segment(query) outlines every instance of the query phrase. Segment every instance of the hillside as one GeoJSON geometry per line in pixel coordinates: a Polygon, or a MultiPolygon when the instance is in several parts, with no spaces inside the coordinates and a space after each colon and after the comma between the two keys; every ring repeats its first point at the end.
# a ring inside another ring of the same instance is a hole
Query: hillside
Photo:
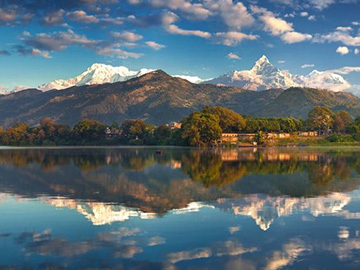
{"type": "Polygon", "coordinates": [[[219,105],[242,111],[249,111],[246,107],[256,108],[267,100],[278,95],[278,91],[259,94],[245,91],[239,88],[227,87],[220,87],[212,85],[201,85],[193,84],[183,79],[172,77],[162,71],[158,70],[144,75],[140,77],[123,82],[73,87],[63,90],[55,90],[44,92],[36,90],[28,90],[0,97],[0,125],[6,127],[18,122],[25,122],[35,126],[42,117],[50,117],[59,122],[72,125],[84,118],[92,118],[109,124],[113,122],[131,118],[141,118],[151,123],[158,124],[179,120],[193,111],[200,109],[205,105],[219,105]]]}
{"type": "Polygon", "coordinates": [[[260,116],[265,117],[269,116],[280,117],[284,117],[307,118],[308,112],[315,106],[325,106],[336,112],[336,111],[345,110],[355,117],[360,114],[360,99],[357,97],[349,93],[339,92],[335,92],[323,90],[304,88],[290,88],[282,93],[268,105],[264,107],[254,114],[256,116],[260,116]]]}
{"type": "Polygon", "coordinates": [[[121,122],[125,119],[141,118],[150,123],[157,124],[167,123],[179,120],[195,110],[199,110],[204,106],[221,106],[229,108],[243,114],[248,114],[254,116],[284,116],[305,117],[310,109],[316,105],[325,105],[336,111],[346,109],[354,116],[360,113],[360,100],[351,94],[343,93],[336,93],[323,90],[292,88],[288,90],[248,91],[235,87],[218,86],[207,84],[193,84],[186,80],[170,76],[161,70],[157,70],[127,81],[121,82],[73,87],[63,90],[52,90],[45,92],[33,89],[23,91],[0,97],[0,126],[8,127],[18,122],[25,122],[31,125],[36,125],[42,117],[51,117],[57,122],[73,125],[83,118],[91,118],[109,124],[115,121],[121,122]]]}

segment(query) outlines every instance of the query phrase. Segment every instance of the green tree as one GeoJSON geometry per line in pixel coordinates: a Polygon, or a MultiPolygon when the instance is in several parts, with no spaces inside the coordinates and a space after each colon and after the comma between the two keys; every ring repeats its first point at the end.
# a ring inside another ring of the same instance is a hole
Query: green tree
{"type": "Polygon", "coordinates": [[[54,127],[56,127],[56,133],[55,142],[58,146],[59,145],[69,144],[71,140],[71,127],[65,124],[58,124],[54,127]]]}
{"type": "Polygon", "coordinates": [[[29,144],[28,135],[29,137],[29,131],[30,129],[28,125],[24,123],[17,123],[12,127],[7,129],[5,133],[3,135],[3,143],[6,145],[25,145],[29,144]]]}
{"type": "Polygon", "coordinates": [[[83,119],[85,120],[82,120],[74,126],[72,133],[76,144],[88,144],[86,143],[95,144],[100,144],[104,141],[105,137],[105,125],[95,120],[87,119],[83,119]]]}
{"type": "Polygon", "coordinates": [[[259,121],[255,119],[251,118],[247,118],[246,121],[246,129],[245,127],[246,132],[252,133],[257,132],[260,130],[259,121]]]}
{"type": "Polygon", "coordinates": [[[238,133],[244,129],[246,125],[245,121],[241,115],[229,109],[221,107],[206,107],[201,111],[204,113],[209,113],[218,116],[219,120],[219,124],[224,133],[238,133]]]}
{"type": "Polygon", "coordinates": [[[151,144],[155,127],[152,125],[146,124],[143,120],[139,119],[135,119],[137,120],[126,120],[122,123],[121,128],[121,139],[122,143],[131,144],[151,144]]]}
{"type": "Polygon", "coordinates": [[[154,133],[154,139],[156,144],[159,145],[165,145],[170,144],[170,142],[172,134],[172,130],[166,125],[160,125],[159,127],[155,128],[154,133]]]}
{"type": "Polygon", "coordinates": [[[182,137],[187,141],[189,145],[194,146],[208,146],[215,145],[220,138],[221,138],[222,130],[219,124],[220,120],[219,117],[213,114],[200,112],[194,112],[184,119],[182,125],[182,137]]]}
{"type": "Polygon", "coordinates": [[[254,141],[259,145],[263,144],[265,139],[264,136],[263,132],[262,131],[258,131],[260,132],[257,132],[254,138],[254,141]]]}
{"type": "Polygon", "coordinates": [[[316,106],[318,107],[314,107],[310,112],[309,110],[308,119],[308,124],[311,129],[322,131],[326,134],[328,133],[328,129],[332,127],[333,123],[333,117],[334,113],[329,109],[325,107],[324,107],[316,106]]]}
{"type": "Polygon", "coordinates": [[[344,132],[347,127],[352,123],[352,119],[350,115],[347,111],[342,110],[335,114],[334,119],[333,127],[335,132],[339,132],[340,133],[344,132]]]}

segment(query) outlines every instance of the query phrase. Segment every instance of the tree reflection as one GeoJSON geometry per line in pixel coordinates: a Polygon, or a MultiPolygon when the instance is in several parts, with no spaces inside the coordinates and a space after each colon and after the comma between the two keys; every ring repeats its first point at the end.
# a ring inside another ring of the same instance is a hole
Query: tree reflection
{"type": "Polygon", "coordinates": [[[246,166],[240,162],[236,161],[224,162],[220,153],[215,153],[207,151],[193,151],[188,154],[182,157],[182,168],[185,173],[189,175],[191,179],[198,182],[202,182],[206,187],[213,186],[219,187],[233,183],[242,178],[246,171],[246,166]]]}
{"type": "Polygon", "coordinates": [[[256,149],[208,149],[164,148],[162,155],[156,155],[156,148],[88,149],[32,149],[0,150],[0,188],[11,193],[35,197],[42,194],[70,197],[74,199],[91,200],[106,202],[124,203],[128,206],[138,208],[145,212],[165,213],[171,209],[185,207],[192,201],[207,201],[222,198],[242,197],[248,194],[262,193],[274,196],[288,195],[294,197],[307,197],[323,195],[333,192],[346,192],[357,188],[359,183],[360,154],[349,151],[334,151],[294,149],[256,149]]]}

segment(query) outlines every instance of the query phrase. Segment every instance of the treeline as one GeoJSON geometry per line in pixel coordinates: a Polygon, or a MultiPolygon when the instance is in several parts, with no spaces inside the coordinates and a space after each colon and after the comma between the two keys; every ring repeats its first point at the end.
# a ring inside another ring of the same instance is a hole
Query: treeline
{"type": "Polygon", "coordinates": [[[0,145],[30,146],[73,145],[167,145],[190,146],[212,146],[217,144],[223,133],[256,133],[260,136],[263,132],[284,132],[295,133],[299,131],[316,131],[325,135],[332,133],[332,141],[339,141],[339,135],[348,134],[355,140],[360,140],[360,117],[353,120],[347,111],[342,111],[335,113],[324,107],[315,107],[309,113],[308,119],[282,118],[253,118],[241,115],[231,110],[220,107],[206,107],[199,111],[193,112],[181,121],[182,127],[174,129],[167,125],[156,126],[146,123],[142,120],[124,120],[121,125],[114,122],[110,127],[95,120],[85,119],[76,124],[73,128],[67,125],[57,123],[49,118],[42,119],[38,126],[31,127],[23,122],[6,129],[0,128],[0,145]],[[105,131],[109,130],[110,134],[105,131]]]}
{"type": "MultiPolygon", "coordinates": [[[[171,164],[179,164],[177,169],[182,171],[187,177],[206,186],[226,186],[237,182],[237,186],[242,194],[249,193],[257,193],[284,194],[294,196],[310,196],[329,193],[331,191],[343,192],[359,188],[360,178],[352,176],[359,173],[360,163],[360,156],[350,152],[344,153],[340,150],[328,152],[317,152],[277,150],[271,149],[255,152],[251,150],[238,152],[234,149],[219,149],[214,151],[206,149],[167,149],[162,156],[157,155],[152,149],[143,149],[140,155],[137,150],[129,148],[118,151],[109,149],[91,150],[78,149],[70,151],[55,151],[39,149],[14,150],[6,150],[0,151],[0,173],[9,173],[7,164],[17,168],[31,167],[36,173],[39,180],[44,175],[49,181],[31,181],[31,189],[23,183],[33,179],[28,177],[15,177],[19,180],[18,189],[26,188],[26,192],[31,192],[36,185],[49,185],[49,187],[56,187],[56,181],[61,181],[61,187],[68,186],[68,191],[83,196],[97,196],[98,192],[93,191],[107,192],[105,197],[111,196],[111,191],[116,191],[119,199],[119,189],[113,188],[123,182],[128,174],[133,175],[134,171],[140,172],[156,164],[160,164],[169,168],[171,164]],[[291,175],[305,172],[309,178],[288,177],[286,181],[278,177],[261,177],[257,180],[255,186],[251,179],[243,176],[258,175],[291,175]],[[86,175],[85,179],[74,180],[61,178],[68,169],[73,173],[72,165],[86,173],[77,175],[86,175]],[[229,161],[223,159],[231,152],[240,154],[240,158],[229,161]],[[94,178],[89,177],[94,170],[98,176],[94,178]],[[114,170],[104,170],[107,166],[111,166],[114,170]],[[60,173],[61,177],[55,177],[56,173],[60,173]],[[280,159],[287,155],[289,159],[280,159]],[[120,171],[123,177],[117,177],[120,171]],[[49,172],[54,176],[49,178],[49,172]],[[97,172],[101,170],[101,177],[97,172]]],[[[154,184],[157,178],[145,173],[141,178],[136,179],[150,190],[162,186],[154,184]]],[[[158,175],[164,183],[170,183],[175,179],[158,175]]],[[[8,180],[11,187],[16,186],[11,177],[3,176],[4,181],[8,180]]],[[[21,169],[17,172],[29,172],[21,169]]],[[[131,181],[137,181],[132,176],[131,181]]],[[[163,191],[168,194],[166,187],[163,191]]],[[[233,186],[230,190],[233,195],[233,186]]],[[[162,191],[157,190],[157,194],[162,191]]]]}

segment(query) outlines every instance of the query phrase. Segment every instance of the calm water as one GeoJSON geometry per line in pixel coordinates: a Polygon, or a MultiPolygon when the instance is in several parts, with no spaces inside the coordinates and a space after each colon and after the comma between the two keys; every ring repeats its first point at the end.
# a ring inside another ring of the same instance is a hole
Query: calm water
{"type": "Polygon", "coordinates": [[[0,149],[0,268],[53,269],[232,269],[360,269],[360,150],[284,149],[203,151],[190,149],[178,149],[164,148],[162,155],[157,155],[152,148],[126,148],[122,149],[0,149]]]}

